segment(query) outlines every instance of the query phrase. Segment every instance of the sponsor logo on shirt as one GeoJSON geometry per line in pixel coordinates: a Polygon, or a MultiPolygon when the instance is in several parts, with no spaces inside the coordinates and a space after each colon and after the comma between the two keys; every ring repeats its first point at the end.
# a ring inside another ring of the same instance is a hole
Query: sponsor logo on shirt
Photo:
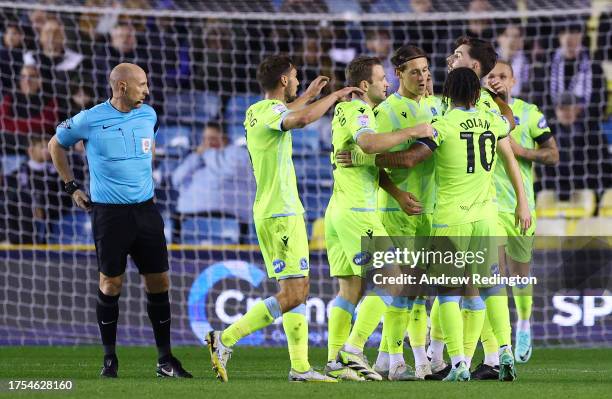
{"type": "Polygon", "coordinates": [[[286,263],[282,260],[281,259],[277,259],[273,261],[273,268],[275,273],[279,273],[283,271],[285,268],[286,267],[286,263]]]}
{"type": "Polygon", "coordinates": [[[372,255],[367,251],[363,251],[358,253],[353,257],[353,262],[357,265],[361,266],[366,265],[371,261],[372,257],[372,255]]]}
{"type": "Polygon", "coordinates": [[[431,112],[432,116],[437,116],[437,114],[438,114],[436,109],[435,107],[431,107],[431,112]]]}

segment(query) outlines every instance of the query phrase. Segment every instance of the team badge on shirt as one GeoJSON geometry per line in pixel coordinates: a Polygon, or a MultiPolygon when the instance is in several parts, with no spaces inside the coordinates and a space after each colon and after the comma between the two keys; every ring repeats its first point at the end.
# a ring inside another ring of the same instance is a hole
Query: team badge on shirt
{"type": "Polygon", "coordinates": [[[369,119],[368,115],[363,114],[358,116],[357,119],[360,126],[364,127],[369,125],[369,119]]]}
{"type": "Polygon", "coordinates": [[[141,144],[142,152],[144,153],[148,153],[151,151],[151,147],[152,141],[150,138],[142,138],[141,140],[141,144]]]}
{"type": "Polygon", "coordinates": [[[539,119],[537,126],[539,127],[537,128],[543,129],[548,127],[546,119],[543,115],[540,120],[539,119]]]}

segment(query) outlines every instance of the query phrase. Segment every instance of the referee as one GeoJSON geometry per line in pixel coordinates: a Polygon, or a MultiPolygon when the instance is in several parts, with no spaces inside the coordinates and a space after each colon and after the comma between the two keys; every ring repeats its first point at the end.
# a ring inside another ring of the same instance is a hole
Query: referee
{"type": "Polygon", "coordinates": [[[117,325],[119,311],[118,302],[126,267],[127,255],[131,256],[144,280],[147,298],[147,310],[153,329],[158,352],[157,377],[193,377],[171,353],[170,336],[171,315],[169,299],[168,257],[162,219],[153,201],[154,190],[152,174],[152,162],[155,148],[154,143],[158,125],[156,112],[143,102],[149,93],[146,74],[138,65],[123,63],[116,66],[110,73],[111,99],[81,112],[61,123],[49,144],[49,150],[54,164],[64,182],[64,189],[80,208],[91,212],[93,231],[99,271],[99,287],[96,311],[104,352],[104,359],[101,377],[117,377],[118,361],[115,350],[117,325]],[[84,142],[89,165],[91,201],[75,180],[65,151],[80,140],[84,142]]]}

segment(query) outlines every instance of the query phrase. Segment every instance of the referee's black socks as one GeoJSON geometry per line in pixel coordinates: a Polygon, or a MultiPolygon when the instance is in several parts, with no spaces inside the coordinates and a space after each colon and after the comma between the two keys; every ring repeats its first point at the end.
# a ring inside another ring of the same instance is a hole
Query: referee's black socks
{"type": "Polygon", "coordinates": [[[100,290],[98,290],[98,298],[96,308],[96,313],[102,341],[105,356],[115,355],[116,336],[119,311],[118,301],[120,295],[112,296],[106,295],[100,290]]]}
{"type": "Polygon", "coordinates": [[[168,291],[160,293],[147,293],[147,311],[153,328],[159,359],[167,358],[171,354],[170,335],[171,315],[168,291]]]}

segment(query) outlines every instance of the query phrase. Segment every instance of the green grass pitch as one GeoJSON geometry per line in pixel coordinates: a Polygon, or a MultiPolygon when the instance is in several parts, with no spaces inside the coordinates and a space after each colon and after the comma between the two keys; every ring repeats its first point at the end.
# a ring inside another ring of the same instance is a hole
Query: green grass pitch
{"type": "MultiPolygon", "coordinates": [[[[251,398],[342,398],[346,399],[365,398],[460,398],[464,399],[495,398],[525,399],[530,398],[595,398],[610,397],[612,390],[612,349],[536,349],[529,364],[518,366],[518,380],[512,383],[491,382],[445,383],[432,381],[414,382],[376,382],[325,384],[310,384],[288,383],[287,378],[289,364],[286,349],[238,347],[229,363],[230,382],[224,385],[213,378],[207,351],[205,347],[179,347],[174,350],[186,369],[194,373],[194,380],[159,379],[155,377],[155,348],[118,348],[120,378],[116,380],[103,380],[98,377],[101,364],[101,348],[94,346],[73,347],[0,347],[0,379],[2,386],[0,397],[109,398],[227,398],[234,399],[246,397],[251,398]],[[28,380],[71,379],[74,385],[71,391],[56,392],[6,391],[7,381],[12,379],[28,380]]],[[[325,348],[312,348],[310,352],[312,364],[322,368],[326,355],[325,348]]],[[[374,359],[375,351],[369,350],[370,359],[374,359]]],[[[407,360],[412,361],[411,356],[406,352],[407,360]]]]}

